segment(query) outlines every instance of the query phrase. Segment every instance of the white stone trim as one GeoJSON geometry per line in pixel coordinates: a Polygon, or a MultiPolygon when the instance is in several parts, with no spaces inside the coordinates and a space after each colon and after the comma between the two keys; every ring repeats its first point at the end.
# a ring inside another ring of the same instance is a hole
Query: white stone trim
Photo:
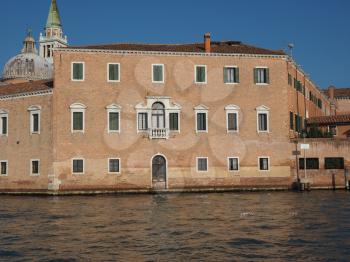
{"type": "Polygon", "coordinates": [[[194,65],[194,83],[198,85],[203,85],[207,84],[208,80],[208,74],[207,65],[194,65]],[[197,68],[200,67],[204,67],[205,69],[205,81],[203,82],[197,82],[197,68]]]}
{"type": "Polygon", "coordinates": [[[266,106],[263,105],[256,108],[257,116],[256,114],[257,122],[257,132],[260,133],[270,133],[270,108],[269,108],[266,106]],[[267,116],[267,130],[259,130],[259,114],[266,114],[267,116]]]}
{"type": "Polygon", "coordinates": [[[226,115],[226,123],[227,133],[239,133],[239,115],[240,107],[236,105],[229,105],[225,107],[226,115]],[[231,114],[236,114],[237,128],[237,130],[229,130],[229,125],[228,119],[229,121],[228,115],[231,114]]]}
{"type": "MultiPolygon", "coordinates": [[[[224,71],[223,73],[224,73],[223,77],[224,77],[223,81],[224,79],[224,84],[229,85],[236,85],[240,83],[238,82],[226,82],[225,79],[225,69],[230,68],[235,68],[237,70],[239,67],[236,65],[226,65],[223,67],[224,71]]],[[[236,78],[235,80],[237,80],[236,78]]]]}
{"type": "Polygon", "coordinates": [[[0,96],[0,100],[6,100],[20,98],[30,97],[37,96],[42,96],[49,95],[53,94],[53,90],[44,90],[42,91],[38,91],[22,93],[17,94],[5,95],[0,96]]]}
{"type": "Polygon", "coordinates": [[[107,111],[107,130],[108,134],[113,133],[120,133],[121,131],[121,106],[120,106],[116,104],[112,104],[106,107],[107,111]],[[109,114],[111,113],[118,113],[118,130],[110,130],[110,121],[109,114]]]}
{"type": "Polygon", "coordinates": [[[3,136],[7,137],[9,133],[9,117],[8,110],[4,109],[0,109],[0,133],[0,137],[3,136]],[[2,124],[2,120],[1,118],[4,117],[6,118],[6,124],[7,130],[6,134],[3,134],[2,131],[3,127],[2,124]]]}
{"type": "Polygon", "coordinates": [[[71,133],[85,133],[85,112],[87,107],[83,104],[79,103],[75,103],[70,106],[71,116],[71,133]],[[83,113],[83,129],[81,130],[74,130],[73,119],[74,121],[73,114],[77,112],[83,113]]]}
{"type": "Polygon", "coordinates": [[[194,106],[195,116],[195,129],[196,133],[208,133],[209,127],[208,114],[209,108],[206,106],[201,104],[195,107],[194,106]],[[206,130],[198,130],[197,122],[197,118],[199,113],[205,113],[206,117],[206,130]]]}

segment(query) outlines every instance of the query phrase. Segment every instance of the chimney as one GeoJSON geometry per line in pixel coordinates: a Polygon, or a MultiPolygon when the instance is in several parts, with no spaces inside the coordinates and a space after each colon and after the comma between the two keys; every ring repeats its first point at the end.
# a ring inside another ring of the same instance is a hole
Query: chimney
{"type": "Polygon", "coordinates": [[[211,51],[211,38],[210,33],[205,33],[204,38],[204,45],[205,53],[210,53],[211,51]]]}
{"type": "Polygon", "coordinates": [[[334,86],[330,86],[328,89],[328,95],[331,100],[335,99],[334,98],[335,87],[334,86]]]}

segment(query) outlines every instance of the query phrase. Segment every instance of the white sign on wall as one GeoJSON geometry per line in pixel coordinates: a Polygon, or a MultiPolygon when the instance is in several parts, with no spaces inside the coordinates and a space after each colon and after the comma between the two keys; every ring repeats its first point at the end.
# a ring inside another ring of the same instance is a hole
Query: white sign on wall
{"type": "Polygon", "coordinates": [[[310,145],[308,144],[301,144],[301,149],[304,150],[309,150],[310,149],[310,145]]]}

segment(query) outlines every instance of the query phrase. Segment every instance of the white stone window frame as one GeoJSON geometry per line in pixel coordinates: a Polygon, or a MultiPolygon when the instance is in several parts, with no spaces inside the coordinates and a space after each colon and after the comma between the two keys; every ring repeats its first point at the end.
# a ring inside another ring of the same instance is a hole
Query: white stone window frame
{"type": "Polygon", "coordinates": [[[200,105],[199,105],[194,108],[195,114],[195,129],[196,133],[208,133],[209,131],[209,124],[208,117],[209,107],[206,106],[202,104],[200,105]],[[205,113],[206,115],[206,130],[198,130],[197,122],[197,118],[199,113],[205,113]]]}
{"type": "Polygon", "coordinates": [[[239,115],[240,107],[236,105],[229,105],[225,107],[226,115],[226,125],[227,133],[239,133],[239,115]],[[237,128],[237,130],[229,130],[229,114],[236,114],[237,128]]]}
{"type": "Polygon", "coordinates": [[[140,103],[135,106],[136,114],[136,119],[137,133],[145,133],[150,131],[148,130],[139,130],[139,126],[138,119],[139,113],[147,113],[148,129],[152,129],[152,108],[153,104],[159,102],[163,104],[165,108],[165,127],[169,132],[174,133],[180,133],[181,131],[181,111],[182,107],[178,104],[174,102],[171,102],[171,97],[163,96],[150,96],[146,97],[146,104],[144,103],[140,103]],[[178,113],[179,118],[178,119],[179,123],[178,121],[179,130],[177,131],[171,131],[170,132],[169,114],[171,113],[178,113]]]}
{"type": "Polygon", "coordinates": [[[120,106],[116,104],[112,104],[106,107],[107,113],[107,130],[108,134],[119,133],[121,132],[121,106],[120,106]],[[110,130],[110,119],[109,117],[110,113],[118,113],[118,130],[110,130]]]}
{"type": "MultiPolygon", "coordinates": [[[[269,67],[265,66],[257,66],[253,68],[257,69],[269,69],[269,67]]],[[[267,86],[271,84],[269,83],[255,83],[255,85],[263,86],[267,86]]],[[[265,75],[265,79],[266,81],[266,77],[265,75]]]]}
{"type": "Polygon", "coordinates": [[[0,177],[7,177],[9,173],[9,169],[8,160],[0,160],[0,177]],[[6,174],[1,174],[1,165],[2,163],[6,163],[6,174]]]}
{"type": "Polygon", "coordinates": [[[77,82],[81,82],[85,81],[85,62],[81,61],[75,61],[71,62],[71,81],[77,82]],[[74,71],[73,73],[74,64],[82,64],[83,66],[83,78],[81,79],[74,79],[74,71]]]}
{"type": "Polygon", "coordinates": [[[152,83],[159,84],[164,84],[165,82],[165,65],[163,64],[152,64],[151,67],[151,71],[152,77],[151,75],[152,79],[152,83]],[[164,80],[160,81],[155,81],[154,78],[154,67],[157,66],[161,66],[162,68],[162,79],[164,80]]]}
{"type": "Polygon", "coordinates": [[[35,106],[31,106],[27,109],[30,114],[30,133],[31,135],[40,134],[41,126],[41,107],[39,106],[33,105],[35,106]],[[38,116],[38,131],[34,131],[34,119],[33,117],[36,113],[38,116]]]}
{"type": "Polygon", "coordinates": [[[112,158],[108,158],[107,166],[108,170],[108,174],[114,175],[119,174],[121,174],[121,158],[117,157],[110,157],[112,158]],[[118,160],[119,162],[119,171],[117,172],[111,172],[110,167],[110,160],[118,160]]]}
{"type": "Polygon", "coordinates": [[[40,159],[31,159],[30,162],[30,176],[35,177],[40,176],[40,168],[41,170],[40,163],[40,159]],[[34,161],[38,162],[38,173],[33,173],[33,162],[36,162],[34,161]]]}
{"type": "Polygon", "coordinates": [[[256,113],[257,123],[257,133],[270,133],[270,108],[266,106],[263,105],[256,108],[257,115],[256,113]],[[267,130],[259,130],[259,114],[266,114],[267,116],[267,130]]]}
{"type": "Polygon", "coordinates": [[[121,73],[121,67],[120,63],[116,63],[110,62],[111,63],[107,63],[107,82],[112,83],[117,83],[121,82],[121,76],[120,71],[121,73]],[[110,80],[109,69],[110,65],[118,65],[118,80],[110,80]]]}
{"type": "Polygon", "coordinates": [[[239,172],[240,170],[240,158],[236,156],[230,156],[227,158],[228,170],[231,174],[232,173],[239,172]],[[237,163],[238,169],[236,170],[230,170],[230,159],[237,159],[237,163]]]}
{"type": "Polygon", "coordinates": [[[196,157],[196,172],[199,173],[208,173],[209,171],[209,159],[208,157],[198,156],[200,157],[196,157]],[[206,165],[206,170],[199,170],[199,160],[202,159],[206,159],[207,167],[206,165]]]}
{"type": "Polygon", "coordinates": [[[259,156],[258,159],[258,168],[259,172],[269,172],[271,167],[270,158],[269,156],[259,156]],[[267,159],[268,161],[268,169],[266,170],[262,170],[260,166],[260,160],[262,159],[267,159]]]}
{"type": "Polygon", "coordinates": [[[84,104],[80,103],[75,103],[70,106],[71,116],[71,133],[85,133],[85,113],[87,108],[84,104]],[[74,116],[73,118],[74,113],[83,113],[83,119],[82,123],[83,129],[81,130],[74,130],[74,125],[73,120],[74,122],[74,116]]]}
{"type": "Polygon", "coordinates": [[[74,157],[76,158],[72,158],[71,161],[71,173],[74,175],[84,175],[85,173],[85,159],[81,157],[74,157]],[[76,160],[82,160],[83,162],[83,172],[74,172],[74,161],[78,161],[76,160]]]}
{"type": "Polygon", "coordinates": [[[8,111],[4,109],[0,109],[0,137],[3,136],[7,137],[9,133],[9,115],[8,111]],[[3,128],[2,123],[2,118],[5,117],[6,119],[7,133],[5,134],[2,133],[3,128]]]}
{"type": "Polygon", "coordinates": [[[194,80],[195,84],[202,85],[203,85],[207,84],[208,80],[208,74],[207,65],[195,65],[194,68],[194,80]],[[205,69],[205,81],[203,82],[197,82],[197,68],[200,67],[204,67],[205,69]]]}
{"type": "MultiPolygon", "coordinates": [[[[224,84],[229,85],[236,85],[240,83],[238,82],[236,82],[238,80],[236,79],[235,78],[235,82],[227,82],[225,80],[225,70],[224,72],[224,84]]],[[[225,65],[224,68],[224,70],[232,68],[234,68],[236,71],[239,67],[236,65],[225,65]]]]}

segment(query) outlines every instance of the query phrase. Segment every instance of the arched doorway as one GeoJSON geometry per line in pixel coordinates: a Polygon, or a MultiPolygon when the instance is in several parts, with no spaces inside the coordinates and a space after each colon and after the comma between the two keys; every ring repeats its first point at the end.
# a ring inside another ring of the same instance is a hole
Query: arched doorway
{"type": "Polygon", "coordinates": [[[165,157],[161,155],[157,155],[153,157],[152,162],[152,185],[154,189],[166,189],[167,187],[167,162],[165,157]]]}

